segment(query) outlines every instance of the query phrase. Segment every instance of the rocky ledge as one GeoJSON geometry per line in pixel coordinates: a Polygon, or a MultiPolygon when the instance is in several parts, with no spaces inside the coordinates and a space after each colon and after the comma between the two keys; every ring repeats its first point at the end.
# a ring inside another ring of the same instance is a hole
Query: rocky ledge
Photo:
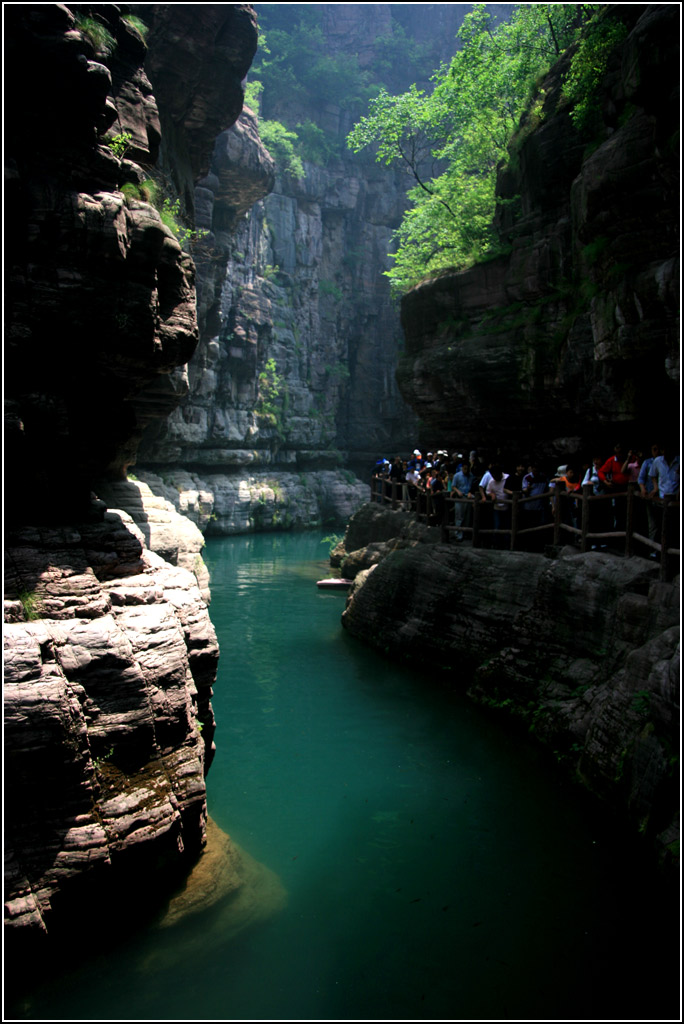
{"type": "Polygon", "coordinates": [[[593,552],[580,555],[573,547],[546,555],[478,549],[440,543],[402,515],[367,506],[349,523],[344,548],[336,553],[345,573],[359,571],[341,621],[351,634],[394,657],[430,668],[430,677],[467,692],[475,701],[514,716],[597,796],[622,811],[655,847],[666,865],[678,859],[679,844],[677,754],[679,747],[679,581],[659,583],[658,570],[650,561],[593,552]]]}
{"type": "Polygon", "coordinates": [[[142,481],[129,479],[124,481],[104,481],[98,487],[98,495],[111,508],[122,510],[129,515],[144,536],[146,547],[160,556],[167,562],[188,570],[195,576],[203,600],[209,605],[211,597],[209,586],[209,573],[201,554],[204,544],[204,537],[196,524],[185,515],[179,513],[171,502],[155,493],[142,481]]]}
{"type": "Polygon", "coordinates": [[[195,473],[184,469],[172,467],[159,473],[138,469],[138,475],[156,494],[161,495],[170,508],[174,508],[209,535],[218,536],[252,532],[342,524],[368,499],[368,487],[349,471],[338,469],[291,472],[279,470],[244,470],[228,474],[195,473]]]}
{"type": "Polygon", "coordinates": [[[205,837],[206,809],[204,777],[212,755],[214,724],[210,701],[218,657],[217,639],[194,575],[144,548],[144,536],[125,512],[107,511],[101,520],[66,528],[23,528],[9,537],[6,558],[5,640],[6,767],[9,780],[5,818],[6,860],[6,922],[23,943],[49,931],[54,936],[78,918],[80,929],[97,931],[104,914],[117,921],[122,894],[127,914],[137,899],[142,912],[158,892],[183,875],[198,855],[205,837]]]}

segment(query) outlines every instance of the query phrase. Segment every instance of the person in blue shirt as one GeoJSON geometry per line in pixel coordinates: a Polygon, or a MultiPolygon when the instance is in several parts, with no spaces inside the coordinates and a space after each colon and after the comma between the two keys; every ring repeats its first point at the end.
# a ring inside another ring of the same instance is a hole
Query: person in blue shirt
{"type": "MultiPolygon", "coordinates": [[[[661,453],[661,449],[659,444],[653,444],[651,447],[651,455],[645,459],[641,467],[638,479],[638,483],[642,497],[648,500],[654,488],[654,483],[650,476],[651,468],[655,460],[661,453]]],[[[646,505],[646,510],[648,525],[648,538],[654,541],[658,539],[657,535],[658,531],[658,521],[654,507],[649,501],[646,505]]]]}
{"type": "MultiPolygon", "coordinates": [[[[654,486],[649,495],[649,503],[658,514],[658,526],[662,521],[662,511],[655,502],[655,498],[662,500],[669,497],[679,500],[680,480],[680,461],[679,454],[674,454],[672,449],[666,445],[661,449],[661,454],[655,457],[649,473],[649,478],[654,486]]],[[[678,530],[678,520],[671,512],[668,519],[667,534],[664,543],[668,549],[679,547],[678,530]]]]}
{"type": "MultiPolygon", "coordinates": [[[[469,461],[462,461],[461,465],[454,474],[452,479],[451,492],[452,496],[461,499],[468,499],[472,477],[469,461]]],[[[463,502],[459,501],[454,503],[454,525],[459,529],[455,536],[458,541],[463,541],[463,534],[460,528],[464,525],[470,525],[466,520],[468,511],[472,514],[472,509],[463,502]]]]}

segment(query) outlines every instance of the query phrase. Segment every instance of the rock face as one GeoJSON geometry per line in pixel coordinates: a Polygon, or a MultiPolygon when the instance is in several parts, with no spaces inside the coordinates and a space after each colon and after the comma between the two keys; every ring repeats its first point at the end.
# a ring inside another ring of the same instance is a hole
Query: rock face
{"type": "Polygon", "coordinates": [[[679,259],[679,177],[676,139],[679,126],[679,49],[678,10],[671,5],[614,5],[607,16],[623,19],[631,29],[622,47],[614,53],[602,85],[603,129],[591,147],[579,136],[560,97],[561,76],[568,64],[565,57],[542,85],[546,92],[541,123],[523,125],[506,167],[500,171],[497,193],[510,202],[497,213],[501,237],[510,242],[510,254],[460,273],[447,274],[418,286],[401,302],[406,348],[397,373],[402,394],[424,423],[424,435],[446,445],[485,446],[552,456],[611,449],[618,437],[646,446],[658,435],[676,437],[678,419],[679,259]]]}
{"type": "MultiPolygon", "coordinates": [[[[120,476],[135,458],[135,445],[145,422],[156,415],[166,415],[179,395],[145,396],[145,387],[188,361],[197,343],[193,263],[152,205],[126,201],[120,186],[145,176],[139,164],[116,155],[106,140],[129,130],[134,159],[151,161],[159,138],[159,120],[142,67],[145,50],[141,37],[120,17],[118,8],[108,7],[103,30],[110,32],[109,55],[97,47],[69,9],[60,4],[20,5],[8,12],[7,29],[11,42],[7,72],[15,82],[15,96],[6,127],[7,190],[8,320],[6,355],[6,395],[10,410],[7,453],[9,472],[36,517],[85,515],[94,479],[100,474],[120,476]],[[119,110],[113,101],[115,78],[126,97],[119,110]],[[121,78],[126,77],[131,88],[123,90],[121,78]]],[[[10,506],[10,517],[22,521],[24,514],[10,506]]]]}
{"type": "Polygon", "coordinates": [[[347,471],[320,470],[310,473],[240,471],[229,474],[209,475],[205,478],[185,470],[169,470],[159,475],[141,470],[140,475],[158,496],[163,494],[167,508],[180,508],[182,515],[178,519],[189,518],[206,535],[229,535],[247,532],[336,525],[344,522],[368,499],[368,487],[347,471]]]}
{"type": "Polygon", "coordinates": [[[216,636],[193,574],[171,565],[144,547],[144,537],[126,513],[109,511],[101,523],[17,531],[6,554],[5,654],[6,766],[12,781],[5,818],[9,873],[6,883],[6,924],[30,934],[64,926],[63,911],[89,906],[88,915],[116,914],[116,903],[125,888],[130,899],[149,888],[148,897],[194,861],[204,841],[206,810],[204,775],[211,759],[214,724],[210,701],[218,656],[216,636]]]}
{"type": "Polygon", "coordinates": [[[173,504],[150,489],[147,484],[140,481],[128,480],[105,483],[99,487],[100,498],[111,508],[118,508],[127,513],[143,534],[146,547],[160,556],[167,562],[190,571],[195,577],[204,601],[210,604],[209,575],[201,554],[204,543],[203,535],[196,523],[186,516],[178,513],[173,504]]]}
{"type": "MultiPolygon", "coordinates": [[[[258,203],[248,220],[236,220],[252,201],[255,180],[268,184],[272,166],[256,160],[255,118],[246,110],[235,127],[218,138],[210,174],[200,182],[195,198],[199,227],[209,232],[207,253],[198,255],[198,296],[201,330],[199,350],[191,366],[189,396],[169,418],[146,431],[139,457],[140,469],[165,475],[190,466],[214,497],[217,514],[214,533],[231,517],[221,503],[227,476],[234,475],[238,486],[241,468],[248,465],[257,485],[267,486],[274,472],[296,473],[316,480],[315,490],[325,492],[331,469],[373,464],[379,451],[413,440],[406,424],[413,422],[394,385],[393,366],[400,339],[398,320],[386,287],[381,287],[377,259],[386,251],[401,208],[401,192],[388,192],[382,171],[371,175],[331,174],[311,165],[291,196],[279,177],[270,196],[258,203]]],[[[331,493],[323,503],[334,508],[336,499],[331,493]]]]}
{"type": "Polygon", "coordinates": [[[212,758],[214,725],[210,701],[219,650],[202,593],[207,587],[199,529],[143,486],[124,481],[146,423],[169,414],[188,389],[187,363],[198,341],[194,262],[152,204],[143,199],[149,176],[165,177],[155,161],[171,157],[160,131],[165,118],[187,174],[203,174],[217,133],[237,117],[243,100],[242,82],[256,45],[256,18],[248,4],[191,9],[202,34],[193,35],[184,5],[154,5],[154,32],[160,40],[156,74],[183,80],[161,115],[144,64],[147,46],[123,8],[112,5],[14,5],[5,18],[7,79],[13,87],[5,118],[7,315],[5,366],[6,472],[15,499],[8,503],[5,570],[6,762],[12,782],[5,813],[8,952],[20,958],[49,932],[51,949],[72,923],[99,935],[102,921],[140,920],[158,897],[188,871],[205,843],[206,802],[204,776],[212,758]]]}
{"type": "Polygon", "coordinates": [[[678,841],[678,788],[676,761],[679,744],[679,578],[672,584],[660,583],[657,570],[648,560],[564,549],[559,557],[468,548],[420,541],[402,526],[401,513],[379,512],[370,505],[351,522],[345,542],[352,560],[352,544],[358,544],[357,563],[378,548],[377,538],[384,533],[384,557],[358,575],[341,621],[353,635],[395,657],[429,668],[430,679],[464,689],[477,701],[513,715],[576,773],[588,788],[628,816],[638,830],[672,863],[678,841]]]}

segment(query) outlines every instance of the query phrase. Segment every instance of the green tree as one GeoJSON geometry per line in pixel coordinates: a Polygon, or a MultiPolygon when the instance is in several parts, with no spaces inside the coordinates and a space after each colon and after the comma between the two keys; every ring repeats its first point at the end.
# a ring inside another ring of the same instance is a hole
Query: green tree
{"type": "MultiPolygon", "coordinates": [[[[390,96],[385,90],[370,103],[368,114],[357,123],[346,140],[354,153],[373,145],[378,162],[403,166],[415,182],[407,194],[411,205],[395,235],[394,267],[387,273],[396,291],[404,291],[427,274],[449,267],[460,268],[497,253],[500,247],[492,227],[497,167],[507,156],[507,147],[530,100],[534,97],[540,77],[555,58],[575,40],[582,24],[601,5],[539,4],[517,6],[510,20],[495,27],[485,5],[480,3],[465,19],[458,34],[462,48],[433,75],[434,88],[430,94],[413,87],[400,96],[390,96]]],[[[541,104],[537,105],[538,116],[542,116],[541,104]]]]}
{"type": "Polygon", "coordinates": [[[264,424],[275,428],[278,435],[282,437],[285,400],[285,385],[277,370],[277,366],[274,357],[266,361],[264,368],[258,377],[258,391],[255,411],[258,419],[264,424]]]}
{"type": "Polygon", "coordinates": [[[295,136],[289,140],[296,156],[322,166],[344,150],[344,142],[329,124],[324,128],[317,122],[322,110],[329,104],[340,106],[353,118],[358,117],[370,100],[379,90],[377,79],[387,74],[387,81],[406,81],[407,69],[419,63],[421,48],[411,44],[399,23],[393,20],[391,33],[377,41],[380,57],[378,69],[362,68],[356,54],[330,52],[322,26],[323,16],[320,5],[260,4],[258,10],[260,31],[259,48],[250,70],[246,96],[246,104],[269,121],[280,123],[295,136]]]}
{"type": "Polygon", "coordinates": [[[579,131],[588,137],[600,129],[601,122],[598,95],[598,85],[606,69],[610,54],[614,49],[627,35],[627,27],[619,21],[604,15],[591,21],[579,43],[563,88],[563,97],[574,105],[570,115],[579,131]]]}
{"type": "Polygon", "coordinates": [[[297,154],[295,147],[298,140],[297,132],[287,129],[285,125],[275,120],[260,120],[259,125],[259,132],[264,144],[275,160],[278,168],[292,178],[299,179],[304,178],[304,169],[301,158],[297,154]]]}

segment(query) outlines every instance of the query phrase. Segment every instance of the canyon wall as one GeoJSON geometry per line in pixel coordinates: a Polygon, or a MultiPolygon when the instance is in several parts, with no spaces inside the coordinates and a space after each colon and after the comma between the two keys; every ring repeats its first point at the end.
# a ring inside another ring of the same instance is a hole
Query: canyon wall
{"type": "Polygon", "coordinates": [[[122,6],[11,5],[6,11],[6,73],[13,97],[5,111],[6,221],[5,469],[7,485],[5,555],[5,763],[8,785],[5,821],[7,951],[20,967],[49,934],[52,956],[69,928],[98,935],[104,918],[111,933],[141,919],[197,861],[206,833],[205,773],[212,758],[214,723],[210,702],[219,649],[203,596],[208,596],[200,530],[142,485],[125,479],[146,425],[169,414],[189,388],[187,364],[198,342],[194,262],[181,245],[190,233],[164,216],[184,181],[209,160],[216,134],[239,116],[242,84],[257,44],[256,14],[245,4],[193,8],[154,4],[159,79],[177,88],[161,112],[146,69],[145,40],[122,6]],[[165,118],[178,150],[178,184],[158,164],[165,118]],[[156,176],[159,189],[155,206],[147,183],[156,176]]]}
{"type": "Polygon", "coordinates": [[[612,5],[607,16],[626,23],[627,39],[613,52],[601,86],[601,124],[592,140],[579,134],[560,91],[571,53],[566,54],[541,84],[542,108],[530,114],[511,144],[509,162],[500,170],[497,191],[505,202],[497,210],[497,227],[509,253],[460,273],[446,273],[413,289],[402,301],[402,321],[407,343],[397,371],[401,392],[424,424],[423,439],[466,450],[479,446],[567,461],[568,456],[611,452],[616,440],[646,449],[657,438],[678,442],[679,392],[679,11],[675,5],[612,5]]]}
{"type": "MultiPolygon", "coordinates": [[[[394,372],[403,342],[398,306],[382,273],[391,265],[392,232],[401,221],[411,180],[403,172],[378,166],[369,156],[353,156],[343,143],[354,122],[348,96],[322,100],[294,89],[264,96],[264,116],[291,125],[302,119],[323,128],[334,151],[324,166],[303,160],[304,174],[299,178],[255,155],[258,151],[258,119],[246,109],[234,126],[218,137],[208,173],[198,179],[193,201],[197,226],[206,233],[196,253],[200,342],[189,371],[189,394],[169,417],[147,428],[135,473],[212,535],[344,521],[367,497],[367,481],[377,458],[414,448],[419,422],[398,391],[394,372]],[[254,180],[263,181],[270,193],[254,204],[254,180]]],[[[358,56],[360,68],[371,71],[379,64],[380,39],[402,31],[425,50],[424,80],[456,47],[456,33],[470,5],[431,5],[428,18],[425,5],[320,5],[325,54],[358,56]]],[[[397,92],[411,85],[410,69],[390,69],[397,92]]],[[[496,13],[505,14],[506,5],[494,5],[496,13]]]]}

